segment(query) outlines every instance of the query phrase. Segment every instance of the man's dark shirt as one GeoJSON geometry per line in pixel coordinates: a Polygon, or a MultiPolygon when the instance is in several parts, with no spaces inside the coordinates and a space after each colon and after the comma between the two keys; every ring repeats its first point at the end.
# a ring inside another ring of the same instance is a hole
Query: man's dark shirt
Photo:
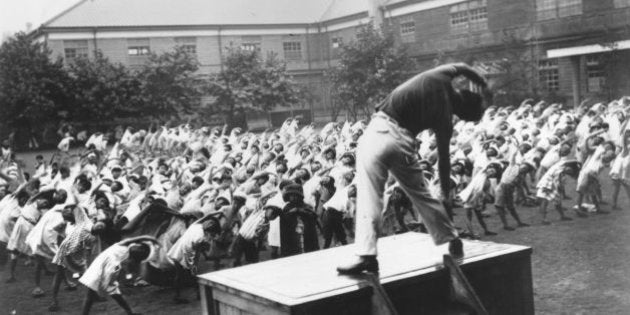
{"type": "Polygon", "coordinates": [[[420,131],[431,128],[433,129],[451,127],[452,121],[453,102],[457,96],[451,81],[456,77],[462,75],[479,85],[485,86],[485,81],[471,68],[464,64],[448,64],[420,73],[399,86],[387,96],[385,100],[375,107],[377,111],[382,111],[397,121],[400,126],[410,131],[413,135],[417,135],[420,131]]]}

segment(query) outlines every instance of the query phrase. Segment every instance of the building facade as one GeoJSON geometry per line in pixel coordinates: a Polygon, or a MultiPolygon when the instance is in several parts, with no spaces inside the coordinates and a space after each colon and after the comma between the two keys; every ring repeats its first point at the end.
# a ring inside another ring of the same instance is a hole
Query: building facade
{"type": "Polygon", "coordinates": [[[202,74],[220,71],[226,47],[234,46],[266,53],[274,53],[286,61],[288,69],[298,82],[305,85],[314,95],[312,108],[325,111],[330,105],[329,86],[324,75],[326,70],[335,65],[340,45],[354,39],[358,27],[374,21],[383,29],[394,34],[397,45],[406,45],[408,53],[418,61],[419,71],[444,61],[465,61],[484,71],[506,90],[521,89],[524,95],[551,95],[575,104],[587,98],[604,100],[630,94],[630,0],[322,0],[318,1],[296,0],[233,0],[229,1],[187,0],[84,0],[45,23],[37,31],[38,38],[46,43],[53,53],[68,62],[79,56],[93,56],[98,50],[111,60],[133,68],[145,62],[150,52],[160,53],[181,46],[198,57],[202,74]]]}

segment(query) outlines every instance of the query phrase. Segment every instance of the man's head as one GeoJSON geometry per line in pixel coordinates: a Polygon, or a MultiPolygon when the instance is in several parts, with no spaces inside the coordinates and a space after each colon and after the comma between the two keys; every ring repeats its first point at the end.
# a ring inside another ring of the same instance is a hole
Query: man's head
{"type": "Polygon", "coordinates": [[[479,94],[471,92],[467,90],[461,90],[456,93],[455,99],[453,103],[453,113],[463,120],[468,121],[478,121],[482,118],[484,110],[483,107],[483,98],[479,94]]]}

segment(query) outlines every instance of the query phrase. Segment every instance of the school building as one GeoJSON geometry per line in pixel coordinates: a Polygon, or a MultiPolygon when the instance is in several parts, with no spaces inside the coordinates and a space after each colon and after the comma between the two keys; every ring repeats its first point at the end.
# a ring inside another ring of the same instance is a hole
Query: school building
{"type": "Polygon", "coordinates": [[[91,56],[98,50],[111,60],[133,67],[143,63],[150,52],[159,53],[180,45],[196,55],[205,74],[221,70],[225,47],[236,46],[265,53],[273,52],[286,61],[288,69],[298,82],[305,85],[316,96],[311,105],[315,111],[326,111],[331,105],[325,71],[336,64],[340,45],[353,40],[358,28],[372,20],[384,30],[393,32],[397,45],[407,45],[409,55],[416,59],[420,71],[441,62],[464,61],[472,64],[490,77],[499,77],[509,72],[525,78],[532,93],[551,94],[563,98],[569,103],[577,103],[587,98],[610,99],[630,94],[630,0],[228,0],[83,0],[45,23],[36,30],[37,38],[46,43],[53,53],[68,62],[79,56],[91,56]]]}

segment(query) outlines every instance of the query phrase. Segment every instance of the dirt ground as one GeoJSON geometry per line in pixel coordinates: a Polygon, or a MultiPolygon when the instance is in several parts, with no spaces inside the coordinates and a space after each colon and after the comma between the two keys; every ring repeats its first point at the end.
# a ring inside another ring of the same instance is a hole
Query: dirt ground
{"type": "MultiPolygon", "coordinates": [[[[559,221],[556,213],[550,212],[551,226],[540,226],[537,208],[518,208],[523,221],[532,225],[510,232],[501,230],[499,220],[496,215],[486,220],[491,229],[500,235],[483,238],[488,241],[533,246],[532,263],[536,314],[630,314],[630,246],[626,242],[630,241],[630,203],[623,192],[620,197],[621,210],[610,210],[609,204],[602,207],[611,214],[591,215],[587,218],[579,218],[573,215],[573,221],[563,222],[559,221]]],[[[17,271],[18,283],[4,284],[7,274],[5,269],[0,271],[0,314],[47,314],[47,307],[50,302],[50,284],[53,277],[43,277],[42,282],[47,295],[38,299],[31,298],[30,292],[33,288],[33,267],[25,267],[21,261],[17,271]]],[[[192,287],[184,292],[184,296],[191,300],[191,304],[177,305],[172,303],[173,291],[168,288],[150,286],[142,288],[122,288],[124,294],[134,311],[146,314],[194,314],[200,312],[200,304],[195,298],[195,291],[192,287]]],[[[60,305],[63,309],[56,314],[75,314],[79,312],[85,292],[84,287],[75,292],[65,292],[62,287],[60,294],[60,305]]],[[[125,314],[113,300],[93,304],[92,314],[125,314]]],[[[606,175],[602,175],[604,200],[611,201],[609,181],[606,175]]],[[[464,226],[465,217],[460,210],[455,220],[458,226],[464,226]]],[[[201,272],[209,271],[212,265],[204,263],[201,272]]],[[[571,201],[565,201],[565,206],[572,207],[571,201]]],[[[32,164],[28,157],[26,163],[32,164]]],[[[601,174],[608,174],[606,169],[601,174]]]]}

